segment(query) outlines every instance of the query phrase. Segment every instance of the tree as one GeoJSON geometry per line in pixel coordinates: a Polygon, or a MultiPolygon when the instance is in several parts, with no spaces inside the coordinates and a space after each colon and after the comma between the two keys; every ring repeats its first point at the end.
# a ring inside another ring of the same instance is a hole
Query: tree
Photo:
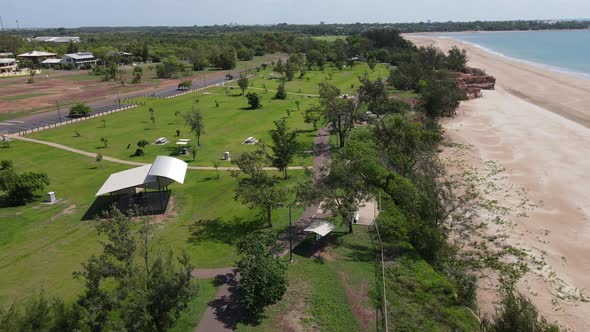
{"type": "Polygon", "coordinates": [[[376,58],[372,55],[367,59],[367,63],[372,72],[375,68],[377,63],[376,58]]]}
{"type": "Polygon", "coordinates": [[[69,116],[73,117],[86,116],[93,112],[92,108],[83,103],[77,103],[70,108],[69,116]]]}
{"type": "Polygon", "coordinates": [[[192,111],[184,115],[185,123],[195,135],[197,140],[197,146],[200,146],[200,137],[204,132],[205,127],[204,126],[204,122],[202,114],[199,109],[197,109],[193,106],[192,111]]]}
{"type": "Polygon", "coordinates": [[[457,46],[453,46],[449,51],[446,60],[446,68],[452,71],[464,72],[466,68],[467,58],[467,53],[465,49],[461,50],[457,46]]]}
{"type": "Polygon", "coordinates": [[[220,162],[217,160],[213,162],[213,166],[216,172],[216,178],[219,179],[220,179],[220,175],[218,167],[219,169],[220,165],[220,162]]]}
{"type": "Polygon", "coordinates": [[[320,106],[322,117],[325,121],[331,125],[331,130],[337,134],[339,139],[339,147],[343,147],[348,133],[354,126],[354,122],[357,117],[357,105],[353,99],[354,98],[340,96],[340,90],[333,86],[327,83],[320,83],[320,106]]]}
{"type": "Polygon", "coordinates": [[[157,65],[156,69],[156,73],[158,78],[172,78],[177,76],[179,72],[183,70],[183,64],[174,56],[169,56],[163,60],[161,64],[157,65]]]}
{"type": "Polygon", "coordinates": [[[44,189],[50,182],[46,173],[27,172],[19,174],[12,168],[5,168],[0,171],[0,191],[4,191],[7,195],[8,204],[15,206],[24,205],[34,200],[34,193],[44,189]]]}
{"type": "Polygon", "coordinates": [[[530,300],[523,295],[511,289],[503,291],[502,297],[502,305],[500,309],[497,309],[490,331],[497,332],[510,332],[514,331],[531,332],[559,332],[559,327],[549,323],[543,318],[539,317],[538,310],[530,300]]]}
{"type": "Polygon", "coordinates": [[[133,83],[140,83],[143,75],[143,70],[141,67],[137,66],[133,68],[133,83]]]}
{"type": "Polygon", "coordinates": [[[137,142],[137,146],[138,148],[136,149],[135,156],[140,156],[144,155],[144,150],[143,150],[149,143],[147,140],[143,139],[137,142]]]}
{"type": "Polygon", "coordinates": [[[102,170],[103,167],[102,163],[103,157],[103,155],[99,153],[98,152],[95,159],[96,161],[100,166],[102,170]]]}
{"type": "Polygon", "coordinates": [[[149,46],[147,41],[144,41],[142,49],[142,59],[144,63],[147,63],[149,56],[149,46]]]}
{"type": "Polygon", "coordinates": [[[315,131],[318,127],[318,123],[321,121],[322,117],[322,112],[321,108],[317,105],[312,105],[312,106],[308,108],[305,112],[304,117],[304,122],[307,123],[311,123],[315,131]]]}
{"type": "Polygon", "coordinates": [[[240,77],[237,82],[238,85],[242,91],[242,95],[244,95],[249,85],[249,81],[247,77],[244,75],[240,75],[240,77]]]}
{"type": "Polygon", "coordinates": [[[436,146],[440,134],[438,131],[426,129],[422,123],[412,121],[405,115],[392,114],[375,125],[372,132],[374,140],[384,161],[386,161],[387,167],[390,171],[406,176],[410,175],[419,161],[427,152],[432,150],[436,146]]]}
{"type": "Polygon", "coordinates": [[[290,131],[284,118],[283,120],[274,121],[275,129],[270,131],[271,138],[274,144],[271,148],[273,152],[271,159],[272,165],[284,173],[285,180],[288,176],[287,172],[289,163],[292,162],[299,146],[297,139],[297,131],[290,131]]]}
{"type": "Polygon", "coordinates": [[[215,54],[212,61],[214,66],[221,69],[226,70],[232,69],[236,67],[236,58],[237,58],[235,49],[232,47],[220,50],[217,54],[215,54]]]}
{"type": "Polygon", "coordinates": [[[72,41],[71,40],[68,46],[67,53],[70,54],[74,53],[78,53],[79,49],[78,50],[78,45],[72,41]]]}
{"type": "Polygon", "coordinates": [[[256,93],[249,93],[245,95],[247,99],[251,109],[256,109],[261,107],[260,96],[256,93]]]}
{"type": "Polygon", "coordinates": [[[420,81],[429,81],[433,73],[431,69],[424,67],[415,61],[401,63],[396,69],[392,69],[388,80],[391,85],[397,89],[402,90],[415,90],[416,92],[420,92],[420,81]]]}
{"type": "Polygon", "coordinates": [[[155,128],[155,123],[156,119],[155,114],[155,109],[151,107],[150,106],[148,110],[150,114],[150,120],[152,123],[155,128]]]}
{"type": "Polygon", "coordinates": [[[274,253],[278,251],[277,240],[274,234],[267,232],[257,232],[248,234],[239,241],[236,247],[239,258],[237,262],[237,266],[240,273],[240,278],[238,285],[241,291],[242,302],[245,308],[248,312],[256,317],[261,313],[265,306],[278,302],[286,292],[288,284],[285,265],[274,253]]]}
{"type": "Polygon", "coordinates": [[[287,95],[284,82],[280,82],[275,95],[275,99],[278,99],[283,100],[287,98],[287,95]]]}
{"type": "Polygon", "coordinates": [[[5,170],[13,169],[13,164],[12,160],[1,160],[0,163],[0,171],[5,170]]]}
{"type": "Polygon", "coordinates": [[[387,99],[387,94],[384,82],[380,77],[372,81],[369,78],[365,73],[364,77],[360,77],[359,80],[361,84],[358,90],[359,97],[359,101],[363,103],[367,103],[370,108],[382,103],[387,99]]]}
{"type": "Polygon", "coordinates": [[[150,235],[151,227],[146,218],[139,232],[133,232],[132,219],[114,208],[106,218],[97,224],[97,232],[106,238],[102,243],[103,251],[99,256],[92,256],[83,266],[82,271],[76,272],[74,276],[84,281],[85,290],[77,303],[83,310],[83,319],[92,331],[100,331],[108,325],[111,316],[116,313],[121,316],[121,322],[128,331],[164,331],[171,327],[178,318],[181,312],[195,295],[197,290],[191,280],[192,267],[186,253],[176,258],[171,251],[161,252],[153,250],[150,246],[150,235]]]}
{"type": "Polygon", "coordinates": [[[442,73],[442,77],[429,81],[423,90],[420,104],[427,117],[431,119],[435,119],[454,115],[461,101],[466,99],[466,95],[457,85],[456,81],[442,73]]]}
{"type": "Polygon", "coordinates": [[[237,58],[242,61],[248,61],[252,60],[255,54],[254,50],[251,49],[246,47],[241,47],[237,49],[237,58]]]}
{"type": "MultiPolygon", "coordinates": [[[[247,177],[239,178],[238,185],[235,190],[234,200],[238,201],[253,208],[258,208],[264,211],[269,227],[272,227],[272,220],[271,215],[272,209],[276,207],[285,200],[286,194],[284,190],[278,186],[277,181],[266,174],[263,168],[268,161],[268,157],[264,148],[260,148],[252,152],[244,152],[237,157],[234,162],[247,177]]],[[[240,173],[236,172],[231,175],[238,178],[240,173]]]]}
{"type": "Polygon", "coordinates": [[[323,204],[323,209],[331,212],[334,217],[340,217],[341,221],[349,227],[349,233],[353,232],[353,223],[354,215],[359,208],[362,202],[369,198],[369,189],[363,175],[359,170],[365,167],[361,153],[356,153],[356,145],[352,145],[348,145],[335,156],[332,161],[330,169],[324,168],[314,174],[312,179],[298,189],[298,199],[311,204],[323,204]]]}

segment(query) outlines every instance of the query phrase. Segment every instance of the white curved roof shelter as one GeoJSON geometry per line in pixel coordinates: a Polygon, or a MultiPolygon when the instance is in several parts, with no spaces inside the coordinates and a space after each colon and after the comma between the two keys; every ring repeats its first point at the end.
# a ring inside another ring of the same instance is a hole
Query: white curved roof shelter
{"type": "Polygon", "coordinates": [[[112,174],[108,178],[96,194],[98,196],[110,193],[117,193],[126,192],[130,190],[135,190],[135,188],[143,188],[160,189],[169,185],[175,182],[184,183],[185,176],[187,168],[187,164],[183,161],[176,158],[164,156],[158,156],[153,164],[149,164],[127,170],[112,174]]]}
{"type": "Polygon", "coordinates": [[[305,232],[312,232],[316,234],[321,237],[325,236],[336,228],[336,226],[326,221],[324,221],[320,220],[313,223],[311,225],[304,229],[305,232]]]}

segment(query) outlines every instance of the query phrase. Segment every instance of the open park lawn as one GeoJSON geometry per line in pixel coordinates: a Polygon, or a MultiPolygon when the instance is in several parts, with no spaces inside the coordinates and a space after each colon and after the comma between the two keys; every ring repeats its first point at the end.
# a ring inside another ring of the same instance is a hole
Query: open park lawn
{"type": "Polygon", "coordinates": [[[295,79],[285,84],[288,95],[286,100],[273,99],[279,80],[272,78],[270,69],[260,71],[255,77],[250,79],[251,86],[246,92],[255,92],[262,96],[262,108],[251,110],[245,97],[241,96],[241,91],[235,82],[228,83],[225,87],[213,88],[168,100],[149,98],[144,98],[134,101],[143,105],[137,108],[118,113],[83,121],[69,125],[36,133],[30,137],[58,143],[86,151],[100,153],[105,156],[142,162],[152,162],[157,155],[165,155],[178,156],[177,138],[189,138],[192,146],[196,146],[196,138],[185,125],[182,115],[189,111],[194,107],[202,112],[206,131],[201,137],[201,145],[198,149],[196,158],[193,162],[191,154],[179,157],[195,166],[211,166],[215,160],[222,162],[221,166],[231,166],[231,163],[220,160],[227,150],[233,157],[241,152],[254,150],[256,146],[241,144],[247,137],[255,137],[270,145],[271,141],[268,131],[274,127],[273,121],[286,117],[290,128],[300,130],[299,140],[301,144],[300,150],[292,165],[310,166],[312,161],[311,153],[315,133],[311,124],[304,124],[304,110],[317,101],[318,83],[325,81],[338,87],[345,93],[351,93],[358,88],[358,77],[368,73],[373,77],[387,75],[387,66],[379,65],[375,71],[370,71],[366,64],[358,65],[350,70],[346,69],[341,71],[331,67],[321,71],[309,71],[304,79],[295,79]],[[151,143],[161,137],[166,137],[169,142],[163,145],[150,145],[146,147],[144,156],[134,157],[137,142],[144,139],[151,143]],[[102,136],[109,141],[106,148],[100,141],[102,136]],[[151,120],[150,106],[154,110],[155,124],[151,120]],[[180,130],[180,136],[176,137],[176,130],[180,130]],[[76,131],[80,136],[76,137],[76,131]]]}
{"type": "MultiPolygon", "coordinates": [[[[2,159],[13,160],[15,169],[20,170],[47,172],[51,182],[46,191],[55,191],[59,202],[53,205],[42,204],[43,196],[37,202],[21,207],[7,207],[3,205],[0,210],[0,304],[6,304],[44,288],[49,295],[58,295],[71,299],[80,291],[82,283],[72,278],[72,272],[80,270],[81,264],[100,249],[93,220],[81,220],[95,200],[94,194],[110,174],[130,167],[103,161],[101,168],[94,159],[42,145],[16,141],[8,148],[0,148],[2,159]]],[[[153,219],[158,224],[153,239],[161,246],[187,250],[191,255],[193,264],[198,267],[216,267],[233,266],[235,259],[234,243],[247,231],[267,227],[257,210],[252,210],[233,200],[235,181],[227,172],[221,172],[221,177],[217,180],[215,171],[188,171],[184,185],[176,184],[171,187],[173,193],[166,216],[153,219]]],[[[288,222],[286,209],[277,209],[273,212],[274,230],[284,229],[288,222]]],[[[303,175],[303,171],[291,171],[292,182],[303,175]]],[[[294,214],[295,219],[302,210],[297,209],[294,214]]]]}
{"type": "Polygon", "coordinates": [[[346,227],[341,227],[320,241],[321,245],[315,244],[312,236],[295,249],[294,262],[289,264],[289,289],[281,301],[265,310],[262,321],[256,325],[239,324],[237,331],[373,331],[376,326],[376,294],[380,289],[375,273],[375,260],[376,254],[368,229],[364,226],[354,226],[354,233],[348,235],[346,227]]]}
{"type": "MultiPolygon", "coordinates": [[[[194,106],[202,111],[206,128],[195,162],[188,156],[179,156],[191,165],[210,166],[228,150],[234,156],[244,151],[253,150],[256,146],[240,144],[250,135],[271,144],[268,132],[274,127],[273,121],[286,116],[290,127],[301,131],[299,137],[302,148],[293,165],[312,165],[311,149],[315,130],[303,121],[304,109],[317,101],[317,83],[326,80],[342,89],[343,93],[350,93],[358,87],[358,77],[367,72],[373,77],[387,75],[387,66],[381,65],[372,73],[366,65],[357,65],[353,70],[328,68],[324,71],[308,72],[306,78],[287,82],[288,99],[273,100],[278,81],[270,78],[270,69],[259,71],[249,90],[262,94],[262,109],[250,110],[246,101],[234,83],[168,100],[144,99],[136,100],[144,105],[137,108],[37,133],[31,137],[113,157],[151,163],[157,155],[177,155],[176,138],[191,138],[194,147],[195,139],[176,112],[184,113],[194,106]],[[148,145],[143,157],[132,157],[137,140],[145,139],[152,142],[159,137],[167,137],[171,143],[163,145],[148,145]],[[150,120],[149,106],[155,109],[155,126],[150,120]],[[100,137],[108,138],[107,148],[102,146],[100,137]],[[181,137],[174,137],[177,129],[181,130],[181,137]],[[294,101],[300,101],[299,112],[294,101]],[[287,117],[287,109],[293,110],[287,117]]],[[[95,202],[95,194],[110,174],[132,167],[106,161],[99,163],[93,158],[44,145],[15,140],[7,147],[0,148],[0,159],[12,160],[17,172],[40,171],[47,173],[51,183],[35,202],[19,207],[7,207],[0,192],[0,305],[7,305],[44,289],[48,295],[56,295],[72,302],[81,291],[83,283],[72,278],[72,273],[81,269],[81,263],[100,250],[94,220],[87,218],[89,210],[95,202]],[[42,194],[54,190],[59,201],[52,205],[44,204],[42,194]]],[[[315,251],[311,243],[306,243],[296,250],[295,261],[289,268],[290,289],[281,302],[268,308],[260,325],[238,325],[239,330],[284,330],[295,326],[337,331],[370,330],[374,325],[375,313],[370,295],[375,290],[374,253],[367,229],[355,227],[355,234],[335,233],[325,248],[315,251]]],[[[237,180],[222,170],[218,179],[215,170],[188,170],[184,184],[174,184],[166,215],[151,217],[155,227],[152,243],[157,247],[188,251],[195,266],[201,268],[234,266],[236,260],[235,245],[241,236],[257,229],[284,233],[288,222],[287,208],[273,209],[273,229],[267,228],[260,211],[251,209],[233,200],[237,180]]],[[[216,291],[211,281],[200,280],[201,293],[184,313],[176,327],[177,331],[192,330],[216,291]]],[[[291,186],[306,176],[303,170],[292,170],[288,181],[282,182],[284,186],[291,186]]],[[[295,208],[293,217],[296,221],[303,209],[295,208]]]]}

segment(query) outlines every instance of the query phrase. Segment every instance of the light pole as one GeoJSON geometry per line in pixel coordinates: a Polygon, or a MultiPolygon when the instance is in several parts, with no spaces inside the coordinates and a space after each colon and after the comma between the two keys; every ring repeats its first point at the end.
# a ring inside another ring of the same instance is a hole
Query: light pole
{"type": "Polygon", "coordinates": [[[288,207],[289,223],[289,261],[293,263],[293,250],[292,231],[292,204],[279,203],[278,205],[284,207],[288,207]]]}
{"type": "Polygon", "coordinates": [[[60,109],[58,101],[56,101],[57,110],[59,118],[59,121],[61,124],[62,120],[61,113],[60,114],[60,109]]]}
{"type": "Polygon", "coordinates": [[[292,262],[293,262],[292,249],[292,217],[291,210],[291,206],[289,203],[288,207],[289,213],[289,253],[290,257],[289,261],[292,262]]]}

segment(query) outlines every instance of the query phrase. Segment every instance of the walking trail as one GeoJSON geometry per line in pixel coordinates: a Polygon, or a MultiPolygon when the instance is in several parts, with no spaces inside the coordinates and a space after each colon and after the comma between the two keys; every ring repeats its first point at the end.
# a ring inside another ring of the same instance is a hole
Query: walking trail
{"type": "MultiPolygon", "coordinates": [[[[56,148],[83,155],[91,157],[96,157],[96,153],[89,152],[81,150],[60,144],[16,135],[10,135],[10,138],[29,142],[33,143],[42,144],[56,148]]],[[[131,165],[138,166],[146,165],[148,163],[137,162],[126,160],[124,160],[106,156],[103,156],[103,160],[121,164],[131,165]]],[[[193,170],[217,170],[213,167],[209,166],[188,166],[188,169],[193,170]]],[[[218,170],[224,170],[228,171],[233,170],[239,170],[239,167],[219,167],[218,170]]],[[[290,166],[288,170],[303,170],[308,167],[302,166],[290,166]]],[[[272,167],[264,167],[263,170],[276,170],[276,168],[272,167]]]]}
{"type": "MultiPolygon", "coordinates": [[[[219,284],[219,289],[213,300],[209,304],[199,323],[195,329],[195,332],[218,332],[233,331],[239,321],[241,313],[239,303],[239,295],[236,288],[238,276],[234,267],[226,267],[228,268],[208,269],[193,269],[192,276],[196,278],[203,279],[215,278],[215,282],[219,284]]],[[[319,131],[314,139],[314,153],[313,168],[314,172],[319,172],[323,166],[328,165],[330,160],[329,130],[325,128],[319,131]]],[[[293,238],[293,247],[296,247],[305,237],[303,230],[313,222],[324,217],[318,205],[313,205],[306,208],[303,213],[291,229],[293,238]]],[[[286,234],[279,239],[287,249],[281,254],[281,257],[289,253],[289,229],[286,234]]]]}

